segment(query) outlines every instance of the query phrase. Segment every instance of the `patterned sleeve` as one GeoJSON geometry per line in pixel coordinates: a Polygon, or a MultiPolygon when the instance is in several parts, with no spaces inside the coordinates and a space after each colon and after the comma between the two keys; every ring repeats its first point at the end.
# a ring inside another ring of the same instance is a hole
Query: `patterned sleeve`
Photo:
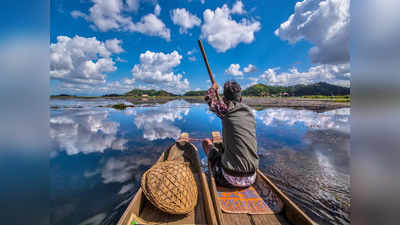
{"type": "Polygon", "coordinates": [[[207,92],[205,97],[205,101],[208,103],[210,110],[214,112],[218,117],[223,118],[227,111],[227,106],[220,98],[219,102],[216,96],[216,92],[214,88],[210,88],[207,92]]]}

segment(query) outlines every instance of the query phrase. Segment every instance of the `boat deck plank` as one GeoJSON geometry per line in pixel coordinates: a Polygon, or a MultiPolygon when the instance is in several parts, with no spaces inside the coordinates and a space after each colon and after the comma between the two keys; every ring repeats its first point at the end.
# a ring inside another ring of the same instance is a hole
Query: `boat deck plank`
{"type": "Polygon", "coordinates": [[[198,192],[198,201],[197,205],[195,209],[194,218],[195,223],[200,224],[207,224],[205,212],[205,207],[203,199],[204,197],[203,191],[201,185],[200,176],[197,172],[195,175],[195,176],[198,192]]]}
{"type": "Polygon", "coordinates": [[[290,225],[290,223],[288,223],[287,218],[286,220],[282,214],[273,214],[271,215],[251,215],[251,219],[252,219],[254,225],[290,225]]]}
{"type": "Polygon", "coordinates": [[[245,224],[254,225],[290,225],[290,223],[284,217],[282,214],[264,215],[256,215],[240,214],[236,214],[222,213],[222,216],[225,224],[241,225],[245,224]]]}
{"type": "Polygon", "coordinates": [[[234,214],[222,213],[223,221],[224,219],[224,224],[229,225],[237,225],[252,224],[251,218],[250,218],[248,214],[234,214]]]}

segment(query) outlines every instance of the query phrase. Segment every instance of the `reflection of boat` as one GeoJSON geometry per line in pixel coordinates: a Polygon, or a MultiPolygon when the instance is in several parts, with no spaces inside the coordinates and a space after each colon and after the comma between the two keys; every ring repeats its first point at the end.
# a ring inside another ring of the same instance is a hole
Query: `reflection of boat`
{"type": "MultiPolygon", "coordinates": [[[[209,162],[210,180],[210,189],[213,202],[215,209],[218,225],[227,225],[236,224],[245,225],[249,224],[254,225],[267,225],[271,224],[275,225],[284,224],[305,225],[309,225],[316,224],[293,202],[259,170],[257,170],[257,174],[256,183],[252,186],[260,193],[263,191],[259,189],[266,186],[272,189],[278,197],[282,200],[284,204],[283,208],[281,212],[277,214],[263,215],[251,215],[242,213],[234,214],[225,213],[221,209],[220,203],[217,200],[217,189],[215,181],[212,170],[209,162]]],[[[222,143],[222,139],[219,132],[212,132],[213,142],[216,147],[221,147],[222,143]]]]}
{"type": "Polygon", "coordinates": [[[184,215],[171,215],[163,212],[154,207],[146,198],[141,189],[139,189],[131,202],[119,221],[117,225],[146,224],[217,224],[215,214],[215,212],[211,198],[209,189],[205,175],[201,169],[200,158],[196,147],[188,141],[189,137],[187,133],[183,133],[175,144],[174,144],[165,152],[161,156],[158,161],[172,160],[185,161],[190,162],[190,167],[194,175],[198,188],[198,202],[196,208],[191,213],[184,215]]]}

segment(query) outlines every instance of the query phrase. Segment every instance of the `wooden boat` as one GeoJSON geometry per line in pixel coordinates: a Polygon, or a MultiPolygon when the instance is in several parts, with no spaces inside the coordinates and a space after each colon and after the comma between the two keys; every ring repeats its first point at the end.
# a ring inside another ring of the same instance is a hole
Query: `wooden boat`
{"type": "Polygon", "coordinates": [[[175,224],[204,224],[217,225],[217,222],[208,184],[204,173],[201,169],[200,157],[197,149],[193,144],[189,142],[189,135],[186,133],[182,133],[177,142],[172,145],[168,150],[161,155],[158,161],[174,160],[190,162],[190,167],[194,175],[198,189],[198,202],[196,208],[191,213],[184,215],[173,215],[163,212],[156,208],[148,201],[143,193],[141,188],[139,189],[120,219],[117,225],[146,224],[166,224],[170,225],[175,224]]]}
{"type": "MultiPolygon", "coordinates": [[[[255,184],[253,185],[257,191],[257,189],[266,185],[270,186],[277,196],[283,201],[284,205],[283,210],[279,214],[265,215],[234,214],[224,213],[221,209],[220,203],[216,200],[217,193],[217,189],[212,169],[209,162],[210,180],[210,188],[211,194],[216,212],[217,221],[219,225],[248,225],[278,225],[282,224],[305,225],[312,225],[316,224],[293,202],[266,176],[259,170],[257,170],[257,175],[255,184]]],[[[222,144],[222,138],[219,132],[212,132],[212,138],[213,142],[216,147],[220,147],[222,144]]]]}

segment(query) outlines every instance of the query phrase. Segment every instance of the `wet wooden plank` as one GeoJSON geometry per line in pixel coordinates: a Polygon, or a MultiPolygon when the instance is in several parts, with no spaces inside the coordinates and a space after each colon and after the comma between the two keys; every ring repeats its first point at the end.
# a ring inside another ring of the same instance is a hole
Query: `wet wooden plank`
{"type": "Polygon", "coordinates": [[[252,220],[254,225],[290,225],[290,224],[285,218],[282,214],[273,214],[271,215],[252,215],[250,216],[252,220]]]}
{"type": "MultiPolygon", "coordinates": [[[[194,223],[197,224],[207,224],[204,208],[204,203],[202,198],[199,198],[198,201],[197,205],[195,209],[194,218],[194,223]]],[[[203,196],[202,192],[199,192],[199,197],[201,197],[203,196]]]]}
{"type": "MultiPolygon", "coordinates": [[[[212,169],[210,162],[208,162],[208,167],[210,175],[210,191],[211,195],[215,210],[215,212],[218,224],[221,225],[227,225],[230,223],[226,223],[224,218],[223,215],[220,204],[217,200],[217,197],[216,184],[212,169]]],[[[219,138],[217,138],[221,136],[220,135],[218,131],[214,132],[212,132],[212,140],[214,145],[216,144],[220,144],[222,140],[219,138]]]]}
{"type": "Polygon", "coordinates": [[[252,225],[252,223],[251,219],[248,214],[234,214],[222,213],[223,218],[224,222],[224,224],[235,225],[252,225]]]}
{"type": "Polygon", "coordinates": [[[195,222],[194,221],[193,217],[194,219],[193,213],[195,212],[190,213],[193,215],[187,214],[189,215],[173,215],[163,212],[155,207],[149,202],[147,201],[140,216],[143,220],[149,223],[164,224],[174,224],[182,224],[181,220],[182,221],[192,221],[191,223],[195,222]],[[192,219],[187,220],[187,217],[192,218],[192,219]]]}
{"type": "Polygon", "coordinates": [[[164,217],[164,213],[154,207],[150,202],[146,201],[143,207],[143,209],[140,215],[140,218],[148,222],[153,222],[158,223],[162,222],[164,217]]]}
{"type": "Polygon", "coordinates": [[[133,207],[129,210],[130,212],[135,214],[138,215],[140,214],[140,209],[141,211],[145,198],[145,197],[143,193],[141,188],[139,188],[139,189],[134,197],[133,201],[132,199],[133,205],[133,207]]]}
{"type": "Polygon", "coordinates": [[[205,211],[207,218],[208,224],[213,225],[218,225],[217,218],[216,219],[215,209],[212,200],[211,195],[206,177],[204,172],[201,171],[200,173],[201,183],[202,181],[203,197],[205,207],[205,211]]]}

